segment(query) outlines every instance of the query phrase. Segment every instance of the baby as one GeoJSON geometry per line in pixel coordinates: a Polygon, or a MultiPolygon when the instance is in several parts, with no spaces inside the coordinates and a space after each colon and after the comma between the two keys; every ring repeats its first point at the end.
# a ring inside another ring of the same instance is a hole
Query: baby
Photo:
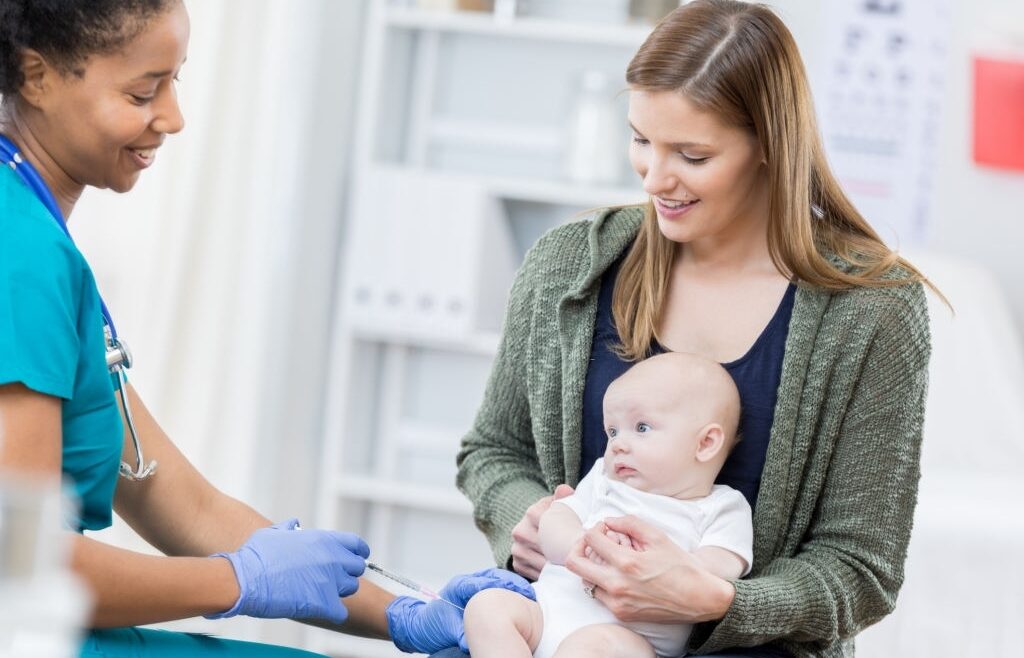
{"type": "MultiPolygon", "coordinates": [[[[731,581],[748,573],[752,558],[752,519],[749,504],[739,491],[713,483],[736,439],[740,402],[732,377],[716,362],[692,354],[666,353],[639,362],[609,386],[603,404],[604,423],[608,439],[607,450],[570,496],[554,502],[539,522],[539,544],[548,561],[535,584],[537,603],[507,590],[483,590],[471,599],[465,613],[466,635],[473,658],[528,656],[673,657],[683,655],[692,625],[619,621],[564,564],[566,557],[581,539],[585,530],[609,517],[633,515],[655,525],[714,574],[731,581]]],[[[629,537],[608,533],[623,546],[630,546],[629,537]]]]}

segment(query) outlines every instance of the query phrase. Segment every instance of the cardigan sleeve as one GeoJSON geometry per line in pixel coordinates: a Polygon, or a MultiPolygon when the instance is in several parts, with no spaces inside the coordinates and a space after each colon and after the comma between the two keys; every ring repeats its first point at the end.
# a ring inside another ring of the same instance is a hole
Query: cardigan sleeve
{"type": "Polygon", "coordinates": [[[527,254],[512,286],[498,350],[481,405],[470,430],[464,437],[457,459],[458,470],[456,484],[472,503],[476,525],[487,537],[498,565],[506,566],[511,555],[511,529],[520,521],[528,507],[540,498],[549,494],[544,484],[537,458],[527,394],[527,360],[535,292],[533,279],[540,243],[527,254]]]}
{"type": "Polygon", "coordinates": [[[916,284],[883,297],[891,302],[883,308],[841,426],[812,519],[800,550],[793,557],[772,560],[755,578],[736,581],[733,605],[721,621],[699,625],[690,641],[695,653],[707,653],[730,647],[756,646],[774,641],[803,644],[805,648],[822,648],[853,636],[892,611],[903,577],[920,473],[920,453],[930,351],[927,310],[922,287],[916,284]]]}

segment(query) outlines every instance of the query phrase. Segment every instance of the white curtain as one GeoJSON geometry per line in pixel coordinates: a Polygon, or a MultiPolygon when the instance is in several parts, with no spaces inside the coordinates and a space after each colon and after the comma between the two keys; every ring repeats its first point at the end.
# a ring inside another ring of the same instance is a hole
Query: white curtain
{"type": "MultiPolygon", "coordinates": [[[[71,218],[70,228],[93,267],[116,322],[136,357],[130,377],[151,410],[180,448],[217,487],[244,500],[274,519],[296,514],[312,523],[329,329],[342,216],[365,0],[197,0],[187,3],[192,22],[191,44],[178,91],[187,126],[182,134],[168,137],[155,162],[130,195],[88,191],[71,218]]],[[[108,541],[144,549],[125,528],[105,532],[108,541]]]]}

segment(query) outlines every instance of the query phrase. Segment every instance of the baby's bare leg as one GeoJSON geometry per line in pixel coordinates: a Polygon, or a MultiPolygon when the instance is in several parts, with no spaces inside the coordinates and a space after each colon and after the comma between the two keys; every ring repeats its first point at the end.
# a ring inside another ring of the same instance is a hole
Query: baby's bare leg
{"type": "Polygon", "coordinates": [[[464,619],[466,636],[473,658],[489,658],[493,657],[510,658],[517,657],[527,658],[531,657],[541,637],[543,626],[542,614],[539,604],[517,593],[501,589],[488,589],[479,592],[471,598],[466,607],[464,619]]]}
{"type": "Polygon", "coordinates": [[[613,624],[594,624],[578,629],[566,637],[559,645],[554,658],[572,658],[576,657],[597,658],[655,658],[656,654],[652,646],[644,637],[625,627],[613,624]]]}

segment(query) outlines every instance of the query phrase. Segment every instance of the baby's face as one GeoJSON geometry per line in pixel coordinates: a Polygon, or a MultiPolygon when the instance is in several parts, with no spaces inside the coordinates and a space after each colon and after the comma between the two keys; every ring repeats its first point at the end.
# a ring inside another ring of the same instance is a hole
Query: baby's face
{"type": "Polygon", "coordinates": [[[621,382],[609,389],[604,402],[604,421],[608,442],[604,458],[607,477],[646,492],[677,497],[685,488],[689,480],[686,476],[687,470],[694,467],[699,434],[702,427],[687,411],[678,395],[670,395],[661,387],[647,385],[642,381],[628,383],[621,382]]]}

